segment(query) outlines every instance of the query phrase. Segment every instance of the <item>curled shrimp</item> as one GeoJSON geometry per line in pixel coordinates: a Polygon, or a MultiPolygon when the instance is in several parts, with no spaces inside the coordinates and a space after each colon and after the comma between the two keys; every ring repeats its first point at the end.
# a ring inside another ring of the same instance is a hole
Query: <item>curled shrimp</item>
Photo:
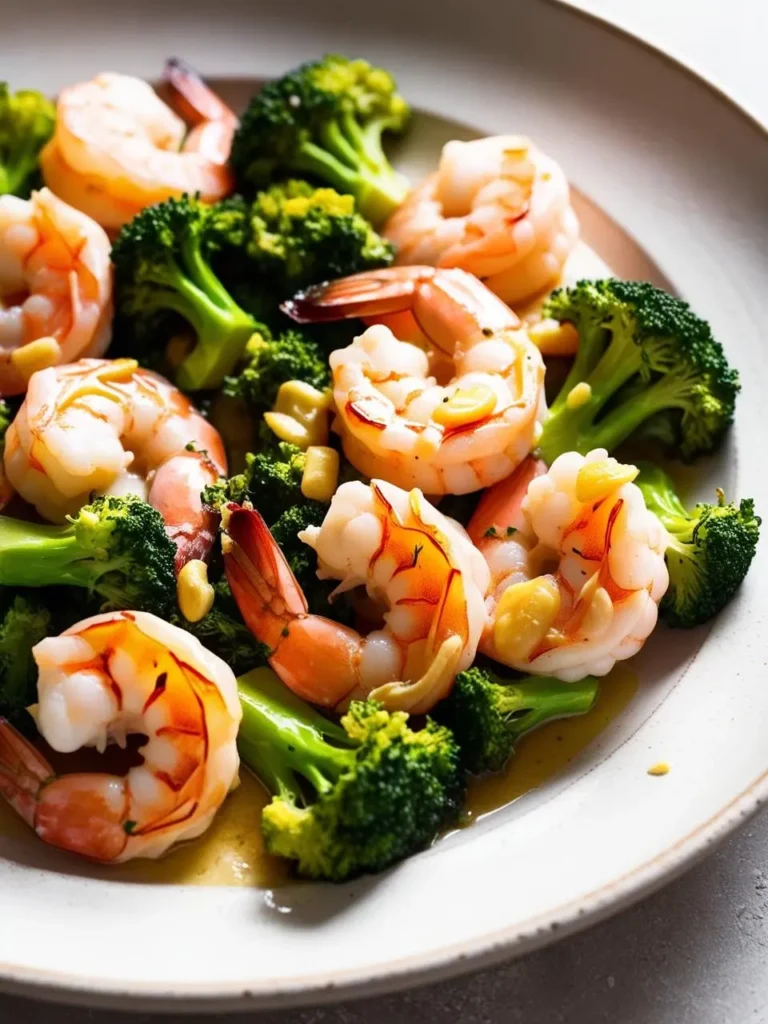
{"type": "Polygon", "coordinates": [[[484,488],[509,475],[534,446],[545,411],[543,360],[514,313],[475,277],[463,271],[413,266],[371,271],[310,288],[284,305],[285,312],[301,322],[409,312],[435,351],[450,362],[454,377],[443,386],[430,373],[429,357],[421,347],[397,339],[386,324],[373,324],[348,347],[330,354],[335,402],[345,454],[353,465],[368,477],[380,477],[405,488],[417,487],[431,495],[466,493],[484,488]]]}
{"type": "Polygon", "coordinates": [[[0,196],[0,396],[14,395],[25,391],[29,374],[24,372],[24,346],[39,339],[52,339],[48,355],[53,363],[67,363],[85,355],[101,355],[110,340],[112,309],[112,277],[109,240],[102,228],[89,217],[60,200],[49,189],[41,189],[26,200],[9,195],[0,196]]]}
{"type": "Polygon", "coordinates": [[[320,577],[341,580],[335,594],[362,585],[376,602],[385,606],[382,627],[366,635],[308,611],[306,601],[280,550],[257,511],[232,506],[225,515],[225,562],[227,578],[249,630],[271,650],[270,665],[289,688],[311,703],[342,710],[353,699],[371,697],[390,707],[422,714],[448,693],[457,672],[471,665],[486,619],[484,600],[489,571],[460,526],[434,509],[417,489],[408,493],[381,480],[367,485],[357,481],[344,484],[336,492],[322,526],[305,530],[299,537],[317,551],[320,577]]]}
{"type": "Polygon", "coordinates": [[[478,276],[501,298],[515,307],[557,283],[566,260],[578,238],[578,221],[570,204],[568,183],[559,165],[522,136],[497,136],[465,142],[451,141],[444,146],[437,171],[411,193],[385,226],[384,235],[397,246],[396,264],[421,264],[460,268],[478,276]]]}
{"type": "Polygon", "coordinates": [[[512,476],[485,493],[469,525],[469,535],[485,557],[492,577],[487,603],[491,622],[480,644],[480,651],[518,670],[574,681],[589,675],[605,676],[616,662],[636,655],[657,623],[657,607],[669,584],[664,555],[668,537],[656,516],[646,508],[640,489],[632,482],[638,470],[607,457],[607,451],[598,448],[585,456],[572,452],[559,456],[549,468],[534,459],[526,460],[512,476]]]}
{"type": "Polygon", "coordinates": [[[144,761],[123,776],[100,773],[56,774],[46,760],[11,727],[0,719],[0,793],[46,843],[103,862],[121,862],[137,857],[157,858],[176,842],[192,839],[206,830],[229,791],[238,784],[237,731],[241,716],[236,680],[230,668],[187,632],[147,613],[122,611],[92,617],[36,645],[33,652],[39,671],[39,703],[33,710],[41,735],[53,749],[67,754],[86,746],[103,751],[109,742],[124,746],[128,734],[142,733],[148,740],[140,749],[144,761]]]}
{"type": "Polygon", "coordinates": [[[237,120],[231,110],[210,92],[194,71],[177,61],[171,61],[165,73],[174,102],[195,126],[187,136],[185,123],[159,97],[145,81],[114,73],[98,74],[94,79],[65,88],[58,98],[55,134],[41,152],[41,166],[46,184],[65,201],[83,211],[107,229],[117,229],[132,219],[141,209],[174,196],[199,193],[203,201],[214,202],[232,191],[233,179],[226,164],[237,120]]]}
{"type": "Polygon", "coordinates": [[[200,491],[226,473],[226,458],[220,434],[172,384],[129,359],[107,360],[85,359],[68,365],[41,370],[32,375],[24,401],[7,432],[3,458],[7,477],[13,488],[48,520],[61,523],[88,501],[91,493],[138,494],[162,513],[168,534],[177,546],[177,569],[190,559],[207,557],[217,531],[216,516],[201,503],[200,491]]]}

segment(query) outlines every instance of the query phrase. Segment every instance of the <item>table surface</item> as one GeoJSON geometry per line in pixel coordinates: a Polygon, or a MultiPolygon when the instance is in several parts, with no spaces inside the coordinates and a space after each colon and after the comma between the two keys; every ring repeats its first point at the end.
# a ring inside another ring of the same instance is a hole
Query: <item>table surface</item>
{"type": "MultiPolygon", "coordinates": [[[[330,1007],[250,1015],[259,1024],[443,1024],[602,1024],[760,1024],[768,1020],[768,816],[762,814],[681,879],[627,911],[568,940],[495,969],[399,995],[330,1007]]],[[[667,50],[717,83],[762,122],[768,125],[768,82],[764,73],[764,39],[768,31],[768,5],[760,0],[568,0],[575,6],[600,14],[667,50]]],[[[44,1006],[22,999],[0,997],[0,1020],[22,1024],[176,1024],[183,1018],[113,1013],[44,1006]]],[[[221,1016],[204,1016],[201,1022],[220,1020],[221,1016]]]]}

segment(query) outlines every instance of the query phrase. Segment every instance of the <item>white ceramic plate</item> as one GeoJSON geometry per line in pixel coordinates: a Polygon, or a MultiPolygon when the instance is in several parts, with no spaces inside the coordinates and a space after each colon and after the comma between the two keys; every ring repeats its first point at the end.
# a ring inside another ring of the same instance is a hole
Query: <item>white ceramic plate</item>
{"type": "MultiPolygon", "coordinates": [[[[149,886],[103,881],[17,841],[0,839],[0,978],[5,988],[89,1003],[232,1008],[372,993],[481,965],[536,946],[607,914],[677,873],[756,808],[768,792],[766,777],[768,550],[763,544],[746,587],[709,633],[658,634],[637,664],[643,687],[627,711],[554,781],[385,876],[341,887],[301,886],[274,891],[149,886]],[[670,761],[672,772],[662,779],[648,777],[647,768],[658,760],[670,761]]],[[[38,1],[2,27],[3,73],[15,84],[49,89],[108,68],[154,77],[168,53],[180,53],[210,75],[270,75],[326,49],[361,53],[394,69],[413,104],[486,132],[526,131],[563,164],[576,187],[600,207],[582,204],[587,236],[617,271],[667,278],[711,323],[744,376],[736,427],[716,463],[701,467],[698,489],[708,495],[716,482],[768,509],[768,478],[762,461],[768,358],[760,337],[768,288],[768,139],[745,115],[690,73],[640,44],[570,10],[532,0],[468,4],[462,0],[392,0],[382,5],[304,0],[148,2],[105,7],[102,0],[38,1]]],[[[451,126],[424,118],[402,154],[410,169],[429,167],[451,126]]]]}

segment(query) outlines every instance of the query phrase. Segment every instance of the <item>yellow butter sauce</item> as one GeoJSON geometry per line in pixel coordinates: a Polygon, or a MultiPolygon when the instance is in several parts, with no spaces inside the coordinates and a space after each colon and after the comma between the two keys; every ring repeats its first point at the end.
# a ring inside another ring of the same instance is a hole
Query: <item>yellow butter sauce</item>
{"type": "Polygon", "coordinates": [[[638,677],[626,664],[620,662],[601,682],[595,706],[588,715],[553,722],[522,738],[514,757],[503,772],[474,779],[470,783],[466,805],[466,817],[469,822],[508,804],[541,785],[559,773],[604,730],[625,709],[638,689],[638,677]]]}
{"type": "MultiPolygon", "coordinates": [[[[290,878],[286,863],[265,853],[259,826],[261,811],[268,798],[259,782],[243,767],[240,787],[228,797],[208,831],[197,840],[176,849],[157,861],[137,860],[100,869],[100,875],[117,881],[165,884],[221,885],[272,888],[287,883],[290,878]]],[[[504,772],[471,781],[466,809],[466,821],[475,820],[511,802],[555,776],[599,735],[625,708],[636,692],[639,681],[631,669],[620,663],[601,683],[595,707],[587,716],[554,722],[523,738],[513,759],[504,772]]],[[[34,843],[38,842],[21,820],[0,801],[0,836],[34,843]]],[[[77,764],[81,770],[93,769],[96,765],[77,764]]],[[[57,766],[64,770],[64,761],[57,766]]]]}

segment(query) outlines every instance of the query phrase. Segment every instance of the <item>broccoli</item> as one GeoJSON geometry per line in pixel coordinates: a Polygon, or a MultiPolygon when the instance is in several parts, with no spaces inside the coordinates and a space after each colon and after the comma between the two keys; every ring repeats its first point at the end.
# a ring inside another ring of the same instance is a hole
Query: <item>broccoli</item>
{"type": "Polygon", "coordinates": [[[77,586],[99,595],[109,607],[146,610],[166,618],[176,599],[176,584],[174,570],[175,546],[168,536],[160,513],[141,499],[130,495],[125,497],[101,496],[85,506],[65,526],[31,523],[0,515],[0,579],[6,586],[21,587],[77,586]]]}
{"type": "Polygon", "coordinates": [[[236,233],[238,217],[226,204],[210,206],[193,197],[185,195],[146,208],[121,230],[112,250],[115,273],[116,305],[125,329],[125,320],[131,321],[138,337],[147,339],[155,345],[173,334],[174,315],[184,319],[197,335],[192,350],[183,356],[174,374],[176,384],[183,390],[196,391],[218,387],[240,360],[248,340],[256,328],[255,320],[237,304],[211,268],[209,258],[230,230],[236,233]]]}
{"type": "Polygon", "coordinates": [[[428,720],[422,729],[413,731],[404,712],[389,713],[374,702],[354,702],[339,725],[332,723],[285,688],[269,670],[259,669],[238,679],[243,718],[237,742],[244,763],[256,774],[273,796],[263,813],[262,829],[268,851],[294,861],[300,875],[340,882],[364,873],[380,871],[428,846],[440,830],[455,818],[463,792],[463,779],[456,745],[449,730],[428,720]]]}
{"type": "Polygon", "coordinates": [[[55,122],[55,106],[39,92],[28,90],[11,93],[7,83],[0,81],[0,195],[8,193],[25,199],[38,181],[38,154],[53,133],[55,122]]]}
{"type": "Polygon", "coordinates": [[[609,280],[581,281],[572,288],[556,290],[545,305],[545,315],[577,326],[580,344],[573,365],[545,423],[539,445],[542,456],[549,464],[564,451],[576,450],[584,454],[595,448],[613,449],[640,428],[675,446],[685,460],[715,449],[733,418],[735,401],[739,389],[738,374],[729,367],[720,344],[714,338],[707,323],[696,316],[685,303],[649,283],[609,280]],[[575,386],[587,384],[574,393],[575,386]]]}
{"type": "Polygon", "coordinates": [[[291,507],[309,501],[301,494],[301,483],[306,461],[306,453],[296,446],[283,442],[278,442],[263,451],[246,455],[246,469],[243,473],[209,486],[203,493],[204,502],[218,509],[224,504],[231,502],[240,504],[247,500],[256,507],[270,527],[291,507]]]}
{"type": "Polygon", "coordinates": [[[591,709],[597,696],[598,682],[593,676],[577,682],[565,682],[545,676],[527,676],[514,681],[501,679],[476,665],[458,674],[449,696],[437,705],[433,712],[434,718],[453,732],[459,746],[463,768],[474,774],[501,770],[514,752],[518,740],[526,733],[551,720],[583,714],[591,709]]]}
{"type": "Polygon", "coordinates": [[[266,325],[259,325],[258,330],[250,337],[245,349],[245,362],[235,375],[225,378],[223,391],[226,396],[243,399],[251,413],[258,415],[272,408],[280,385],[290,380],[299,379],[321,390],[329,384],[330,376],[327,362],[312,339],[298,330],[290,329],[274,338],[266,325]]]}
{"type": "Polygon", "coordinates": [[[187,620],[180,614],[175,614],[170,618],[173,623],[193,634],[203,645],[225,661],[236,674],[245,672],[257,666],[267,664],[268,649],[255,639],[242,620],[234,598],[225,579],[213,583],[215,597],[212,609],[204,618],[194,623],[187,620]]]}
{"type": "Polygon", "coordinates": [[[273,187],[257,195],[250,210],[245,250],[256,273],[283,298],[290,298],[299,290],[322,281],[390,265],[394,257],[393,245],[378,235],[367,221],[356,211],[354,198],[327,188],[317,188],[304,181],[293,180],[273,187]]]}
{"type": "Polygon", "coordinates": [[[404,199],[408,189],[406,180],[394,171],[382,148],[382,134],[387,131],[401,133],[406,127],[410,111],[389,73],[364,61],[330,55],[303,65],[266,85],[251,101],[233,141],[231,164],[241,188],[261,188],[275,180],[298,174],[310,176],[340,192],[354,195],[360,213],[376,226],[384,222],[404,199]]]}
{"type": "Polygon", "coordinates": [[[0,591],[0,714],[16,722],[28,705],[35,701],[37,674],[37,668],[31,652],[34,646],[52,632],[52,616],[48,608],[37,601],[2,587],[0,591]]]}
{"type": "Polygon", "coordinates": [[[721,491],[717,504],[698,503],[690,510],[686,510],[675,490],[673,482],[663,470],[650,464],[641,464],[641,472],[636,481],[643,494],[647,507],[658,516],[669,535],[666,560],[671,583],[660,605],[661,616],[671,627],[686,628],[702,624],[720,612],[732,598],[748,572],[758,543],[761,520],[755,513],[753,499],[742,499],[739,504],[726,503],[721,491]]]}

